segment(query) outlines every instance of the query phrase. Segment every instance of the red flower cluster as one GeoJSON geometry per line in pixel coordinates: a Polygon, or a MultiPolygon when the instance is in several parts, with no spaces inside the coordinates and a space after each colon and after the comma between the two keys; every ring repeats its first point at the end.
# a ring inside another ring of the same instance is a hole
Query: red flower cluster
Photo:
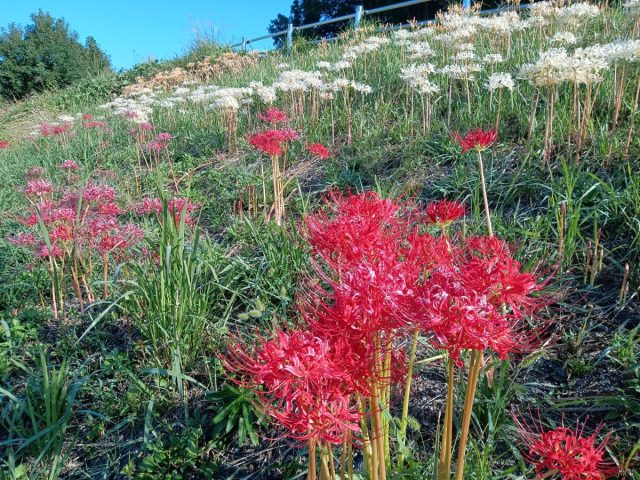
{"type": "Polygon", "coordinates": [[[68,123],[54,124],[42,123],[40,126],[40,134],[45,137],[58,136],[62,135],[68,132],[72,129],[72,124],[68,123]]]}
{"type": "Polygon", "coordinates": [[[301,442],[313,439],[336,444],[342,443],[347,432],[358,432],[360,416],[355,405],[351,400],[350,381],[339,355],[331,350],[328,342],[310,333],[297,330],[286,332],[279,330],[271,339],[259,338],[249,344],[259,346],[247,349],[246,342],[236,340],[230,346],[230,353],[224,360],[225,365],[244,379],[243,384],[257,393],[267,414],[274,418],[282,428],[285,436],[301,442]]]}
{"type": "Polygon", "coordinates": [[[79,255],[88,258],[94,249],[102,255],[115,251],[122,251],[140,241],[143,235],[141,229],[136,225],[120,223],[118,216],[122,213],[115,201],[115,190],[109,186],[89,184],[81,190],[56,190],[49,181],[41,178],[27,182],[27,187],[23,190],[33,207],[22,220],[25,225],[34,229],[36,233],[40,233],[39,226],[41,220],[46,228],[52,250],[48,247],[44,238],[38,239],[33,232],[19,235],[11,240],[14,244],[31,248],[38,257],[48,257],[52,254],[57,257],[68,257],[79,255]]]}
{"type": "Polygon", "coordinates": [[[426,212],[428,218],[430,222],[439,226],[446,226],[465,215],[465,209],[463,205],[457,202],[444,200],[429,204],[427,207],[426,212]]]}
{"type": "Polygon", "coordinates": [[[79,169],[79,165],[73,160],[69,159],[63,162],[63,163],[59,165],[59,168],[69,171],[76,171],[79,169]]]}
{"type": "MultiPolygon", "coordinates": [[[[184,220],[186,225],[193,225],[195,222],[190,214],[199,207],[192,203],[189,199],[182,197],[175,197],[167,201],[167,208],[169,213],[173,218],[175,224],[178,226],[184,214],[184,220]]],[[[159,198],[148,198],[138,203],[133,206],[133,211],[138,214],[142,215],[149,214],[154,214],[161,220],[160,216],[163,208],[162,200],[159,198]]]]}
{"type": "Polygon", "coordinates": [[[482,151],[488,149],[497,139],[497,131],[494,129],[483,130],[478,128],[479,129],[470,130],[464,138],[457,131],[453,136],[455,140],[462,148],[462,154],[469,150],[473,150],[482,151]]]}
{"type": "MultiPolygon", "coordinates": [[[[533,274],[522,272],[521,265],[513,259],[506,244],[495,237],[472,237],[464,241],[444,235],[435,237],[426,232],[419,220],[428,216],[439,222],[459,217],[461,206],[441,203],[427,207],[427,214],[411,205],[380,197],[374,192],[344,195],[331,190],[326,197],[326,208],[306,218],[305,236],[311,248],[315,278],[309,278],[298,301],[298,308],[307,330],[303,333],[323,348],[314,350],[317,358],[331,358],[332,377],[341,380],[340,397],[317,395],[315,401],[322,402],[328,411],[349,411],[344,402],[352,392],[366,398],[377,395],[376,390],[402,380],[406,370],[403,356],[395,353],[400,343],[406,340],[410,333],[418,329],[438,348],[446,350],[452,359],[459,361],[462,350],[491,350],[503,359],[511,351],[524,349],[520,320],[536,311],[543,303],[542,298],[531,296],[542,287],[533,274]],[[392,359],[385,367],[383,358],[392,359]]],[[[303,364],[299,350],[285,350],[271,365],[270,375],[282,371],[304,376],[296,366],[303,364]]],[[[248,352],[231,369],[242,374],[238,364],[246,364],[255,357],[255,352],[248,352]]],[[[280,379],[277,389],[273,383],[269,392],[282,391],[291,396],[291,388],[280,379]]],[[[255,385],[269,382],[253,369],[248,375],[261,378],[255,385]]],[[[274,414],[283,425],[290,425],[274,414]]]]}
{"type": "Polygon", "coordinates": [[[326,159],[332,156],[331,152],[323,145],[319,143],[314,143],[307,146],[307,149],[311,155],[316,157],[320,159],[326,159]]]}
{"type": "Polygon", "coordinates": [[[86,128],[97,129],[102,129],[106,131],[109,130],[109,125],[107,122],[99,120],[89,120],[83,122],[82,126],[86,128]]]}
{"type": "Polygon", "coordinates": [[[251,146],[271,157],[276,157],[282,155],[283,151],[283,146],[288,142],[296,140],[299,138],[299,134],[294,130],[290,128],[284,128],[276,130],[270,130],[249,136],[248,140],[251,146]]]}
{"type": "Polygon", "coordinates": [[[564,426],[545,431],[539,421],[531,430],[520,421],[516,419],[519,435],[529,450],[525,456],[530,463],[534,464],[536,473],[541,478],[559,478],[563,480],[601,480],[617,474],[619,470],[612,461],[605,460],[606,447],[610,438],[610,434],[605,436],[598,444],[597,437],[603,426],[599,425],[593,434],[587,436],[584,431],[585,425],[577,425],[574,431],[564,426]]]}
{"type": "Polygon", "coordinates": [[[268,109],[263,113],[259,114],[258,115],[259,120],[274,125],[287,122],[288,118],[284,112],[277,108],[273,107],[268,109]]]}
{"type": "Polygon", "coordinates": [[[2,140],[4,141],[0,141],[0,149],[7,149],[9,147],[10,143],[8,141],[2,140]]]}
{"type": "Polygon", "coordinates": [[[167,132],[161,132],[153,139],[145,145],[146,150],[150,152],[158,153],[168,147],[170,141],[174,138],[173,135],[167,132]]]}

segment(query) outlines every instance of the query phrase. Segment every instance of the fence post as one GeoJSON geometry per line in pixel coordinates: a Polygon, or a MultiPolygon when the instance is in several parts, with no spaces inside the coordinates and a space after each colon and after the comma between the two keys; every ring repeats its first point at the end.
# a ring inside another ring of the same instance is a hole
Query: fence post
{"type": "Polygon", "coordinates": [[[247,38],[243,36],[242,39],[242,51],[245,52],[246,52],[247,48],[247,38]]]}
{"type": "Polygon", "coordinates": [[[357,31],[362,17],[363,11],[363,6],[361,5],[357,5],[355,10],[354,23],[354,31],[357,31]]]}
{"type": "Polygon", "coordinates": [[[471,4],[471,0],[463,0],[463,9],[466,11],[470,10],[471,4]]]}
{"type": "Polygon", "coordinates": [[[291,52],[293,39],[293,24],[290,22],[287,27],[286,42],[288,52],[291,52]]]}

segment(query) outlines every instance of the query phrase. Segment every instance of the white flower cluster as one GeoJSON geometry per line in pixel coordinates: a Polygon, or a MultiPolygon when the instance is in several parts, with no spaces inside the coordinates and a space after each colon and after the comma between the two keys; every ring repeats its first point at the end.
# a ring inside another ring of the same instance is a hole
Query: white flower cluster
{"type": "Polygon", "coordinates": [[[527,27],[527,25],[515,11],[508,11],[496,16],[477,19],[477,26],[480,31],[486,32],[492,35],[508,35],[515,31],[520,31],[527,27]]]}
{"type": "Polygon", "coordinates": [[[573,33],[566,31],[562,31],[564,32],[559,32],[549,39],[550,43],[564,44],[569,45],[574,45],[577,41],[577,37],[573,33]]]}
{"type": "Polygon", "coordinates": [[[365,54],[373,52],[379,49],[383,45],[387,44],[391,41],[385,37],[369,37],[360,43],[347,48],[343,54],[342,58],[347,61],[351,61],[355,60],[361,56],[365,54]]]}
{"type": "Polygon", "coordinates": [[[555,21],[559,10],[552,1],[544,1],[540,2],[531,3],[529,9],[529,16],[527,20],[527,24],[532,27],[543,27],[550,24],[555,21]]]}
{"type": "Polygon", "coordinates": [[[499,54],[486,54],[482,59],[482,61],[486,64],[492,65],[504,62],[504,59],[502,55],[498,53],[499,54]]]}
{"type": "Polygon", "coordinates": [[[564,72],[565,66],[568,60],[568,54],[565,48],[553,48],[541,53],[539,58],[535,63],[522,65],[520,69],[519,75],[524,78],[528,79],[533,84],[539,86],[554,86],[564,82],[564,72]]]}
{"type": "Polygon", "coordinates": [[[473,80],[474,74],[481,71],[481,65],[477,63],[460,64],[452,64],[446,65],[439,70],[439,74],[440,73],[453,79],[473,80]]]}
{"type": "Polygon", "coordinates": [[[489,91],[494,91],[500,89],[505,88],[512,91],[515,85],[514,79],[512,77],[510,73],[494,73],[489,77],[485,86],[489,91]]]}
{"type": "Polygon", "coordinates": [[[219,88],[211,91],[213,102],[209,105],[209,109],[216,110],[237,111],[241,105],[251,104],[254,99],[251,98],[254,92],[252,88],[245,87],[241,88],[228,87],[226,88],[219,88]]]}
{"type": "Polygon", "coordinates": [[[306,71],[293,69],[295,70],[282,71],[277,80],[273,85],[274,89],[286,92],[297,92],[302,93],[307,92],[313,89],[320,89],[323,84],[323,76],[322,72],[316,71],[306,71]]]}
{"type": "Polygon", "coordinates": [[[536,85],[543,86],[552,86],[567,81],[577,84],[593,84],[602,80],[602,72],[609,68],[610,57],[608,55],[608,49],[600,45],[595,45],[584,49],[579,48],[570,56],[564,48],[554,48],[542,53],[540,57],[536,63],[523,65],[520,70],[520,75],[536,85]]]}
{"type": "Polygon", "coordinates": [[[557,15],[558,21],[562,24],[577,27],[585,19],[594,18],[600,14],[600,10],[597,6],[584,2],[579,3],[575,3],[559,10],[557,15]]]}
{"type": "Polygon", "coordinates": [[[405,29],[401,29],[397,30],[392,33],[392,37],[395,42],[401,45],[407,45],[413,41],[425,37],[433,35],[434,31],[432,28],[426,27],[421,28],[413,30],[405,29]]]}
{"type": "Polygon", "coordinates": [[[130,119],[136,123],[147,123],[153,111],[153,105],[157,103],[159,91],[154,90],[148,89],[141,89],[135,92],[128,97],[120,96],[111,101],[99,106],[100,109],[111,110],[113,114],[123,116],[130,119]]]}
{"type": "Polygon", "coordinates": [[[351,62],[343,60],[333,63],[325,61],[320,61],[316,64],[318,68],[333,72],[340,71],[347,69],[351,67],[351,62]]]}
{"type": "Polygon", "coordinates": [[[372,93],[372,87],[368,85],[343,78],[337,78],[330,82],[321,84],[320,91],[324,93],[323,98],[329,99],[334,97],[329,93],[335,93],[351,89],[364,94],[372,93]]]}
{"type": "Polygon", "coordinates": [[[632,15],[636,15],[640,14],[640,0],[628,0],[623,3],[623,8],[624,8],[629,11],[632,15]]]}
{"type": "Polygon", "coordinates": [[[411,58],[420,58],[425,59],[431,56],[434,52],[429,43],[424,41],[407,44],[407,51],[411,58]]]}
{"type": "Polygon", "coordinates": [[[431,95],[439,92],[439,87],[429,79],[430,75],[435,72],[435,67],[431,64],[413,64],[406,67],[401,68],[400,76],[408,85],[412,89],[421,94],[427,95],[431,95]]]}
{"type": "Polygon", "coordinates": [[[277,95],[275,87],[270,86],[266,86],[261,82],[257,81],[253,81],[249,83],[249,88],[252,88],[254,93],[262,103],[267,104],[271,104],[276,101],[277,95]]]}

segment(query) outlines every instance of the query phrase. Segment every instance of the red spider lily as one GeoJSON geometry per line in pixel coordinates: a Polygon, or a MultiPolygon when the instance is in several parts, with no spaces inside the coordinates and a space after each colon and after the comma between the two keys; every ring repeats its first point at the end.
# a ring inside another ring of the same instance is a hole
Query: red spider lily
{"type": "Polygon", "coordinates": [[[294,130],[290,128],[286,127],[287,128],[282,128],[279,130],[277,130],[277,134],[283,143],[284,142],[294,141],[296,140],[300,137],[299,133],[294,130]]]}
{"type": "Polygon", "coordinates": [[[162,132],[157,135],[157,140],[161,142],[165,142],[166,143],[171,141],[174,137],[171,133],[166,132],[162,132]]]}
{"type": "Polygon", "coordinates": [[[10,144],[9,141],[3,141],[5,140],[1,141],[0,142],[0,149],[6,149],[8,148],[10,144]]]}
{"type": "Polygon", "coordinates": [[[58,136],[62,135],[68,132],[72,129],[72,124],[69,123],[55,124],[42,123],[40,126],[40,134],[45,137],[58,136]]]}
{"type": "Polygon", "coordinates": [[[249,137],[249,142],[251,146],[271,157],[275,157],[280,156],[283,152],[281,146],[282,140],[277,130],[271,130],[266,132],[255,134],[249,137]]]}
{"type": "Polygon", "coordinates": [[[75,171],[79,169],[79,165],[73,160],[69,159],[63,162],[63,163],[59,165],[59,168],[70,171],[75,171]]]}
{"type": "Polygon", "coordinates": [[[80,117],[84,120],[91,120],[93,119],[93,115],[89,114],[84,114],[80,117]]]}
{"type": "Polygon", "coordinates": [[[41,196],[45,194],[51,193],[53,188],[51,183],[47,181],[42,179],[36,180],[27,182],[27,186],[23,190],[23,192],[28,195],[41,196]]]}
{"type": "Polygon", "coordinates": [[[442,201],[434,202],[427,205],[426,211],[427,217],[431,223],[441,226],[446,226],[452,222],[464,216],[465,214],[465,208],[461,203],[454,201],[448,201],[444,200],[442,201]]]}
{"type": "Polygon", "coordinates": [[[98,120],[93,120],[89,121],[85,121],[82,126],[86,128],[99,129],[108,129],[109,126],[107,122],[98,120]]]}
{"type": "Polygon", "coordinates": [[[314,255],[314,270],[323,283],[309,281],[304,295],[298,299],[300,313],[313,333],[328,339],[333,349],[338,350],[352,375],[354,386],[361,395],[369,396],[372,384],[379,381],[386,385],[400,379],[405,375],[405,362],[395,363],[391,371],[380,371],[376,357],[393,350],[394,338],[400,337],[407,323],[403,307],[414,295],[414,290],[424,269],[427,258],[415,254],[407,244],[412,237],[413,227],[411,215],[407,215],[403,205],[393,200],[381,199],[376,193],[370,192],[357,195],[344,195],[331,190],[326,197],[327,209],[307,217],[305,234],[314,255]]]}
{"type": "Polygon", "coordinates": [[[460,364],[460,353],[464,350],[492,350],[503,360],[514,347],[515,339],[512,322],[501,315],[498,309],[489,302],[486,296],[465,287],[461,282],[462,275],[454,269],[443,267],[431,271],[429,281],[418,289],[417,304],[420,308],[416,318],[423,319],[421,324],[427,333],[432,333],[432,342],[439,348],[447,350],[451,358],[460,364]]]}
{"type": "Polygon", "coordinates": [[[467,260],[465,266],[467,274],[465,284],[469,287],[486,295],[491,303],[497,307],[509,307],[509,313],[516,318],[520,318],[525,315],[532,315],[549,302],[542,296],[531,296],[535,293],[540,292],[550,280],[540,281],[535,274],[522,271],[521,263],[513,259],[506,243],[495,237],[470,237],[466,243],[466,252],[467,260]]]}
{"type": "Polygon", "coordinates": [[[462,147],[462,154],[470,150],[482,151],[488,149],[497,139],[497,131],[493,129],[483,130],[479,128],[469,131],[465,137],[462,137],[457,131],[453,135],[454,140],[462,147]]]}
{"type": "Polygon", "coordinates": [[[145,148],[147,151],[157,153],[163,150],[168,146],[166,143],[155,140],[146,144],[145,148]]]}
{"type": "Polygon", "coordinates": [[[315,253],[336,270],[343,264],[357,264],[371,257],[376,257],[392,244],[400,242],[400,231],[404,229],[404,220],[400,218],[401,205],[389,199],[382,199],[374,192],[367,192],[357,195],[344,195],[337,191],[330,190],[325,199],[326,209],[305,218],[306,229],[305,233],[306,239],[315,253]]]}
{"type": "Polygon", "coordinates": [[[262,114],[258,114],[258,118],[262,121],[275,125],[286,122],[288,119],[287,115],[284,112],[277,108],[273,107],[268,109],[262,114]]]}
{"type": "MultiPolygon", "coordinates": [[[[184,216],[185,224],[191,225],[195,222],[189,214],[198,208],[198,206],[192,203],[189,199],[181,197],[175,197],[167,202],[167,207],[169,212],[173,218],[176,225],[178,225],[184,212],[184,216]]],[[[138,214],[152,214],[161,215],[163,207],[161,198],[153,198],[149,199],[145,199],[141,202],[133,206],[133,210],[138,214]]]]}
{"type": "Polygon", "coordinates": [[[59,258],[64,256],[64,249],[57,245],[52,245],[50,248],[46,243],[42,242],[35,251],[35,255],[39,258],[44,259],[51,257],[59,258]]]}
{"type": "Polygon", "coordinates": [[[323,145],[319,143],[314,143],[307,146],[307,149],[311,155],[316,157],[320,159],[326,159],[332,156],[331,152],[323,145]]]}
{"type": "Polygon", "coordinates": [[[239,375],[237,382],[249,387],[257,393],[264,411],[276,421],[284,431],[284,435],[299,442],[304,442],[312,438],[337,444],[341,444],[346,433],[359,431],[358,423],[360,416],[355,405],[348,394],[350,377],[346,370],[341,366],[339,357],[332,352],[328,342],[307,332],[296,330],[289,333],[279,330],[269,339],[259,337],[256,341],[246,342],[235,339],[230,345],[228,355],[222,359],[228,369],[239,375]]]}
{"type": "Polygon", "coordinates": [[[45,173],[45,169],[42,167],[36,166],[31,168],[25,172],[25,178],[28,179],[40,179],[45,173]]]}
{"type": "Polygon", "coordinates": [[[36,242],[36,236],[32,233],[23,232],[19,234],[14,237],[9,237],[8,240],[12,244],[23,247],[29,247],[33,246],[36,242]]]}
{"type": "Polygon", "coordinates": [[[115,189],[109,186],[93,184],[89,184],[82,190],[82,202],[110,202],[114,201],[115,197],[115,189]]]}
{"type": "Polygon", "coordinates": [[[283,143],[299,139],[299,135],[295,130],[288,128],[284,128],[277,130],[270,130],[260,133],[252,135],[248,138],[250,145],[271,157],[280,156],[283,152],[283,143]]]}
{"type": "Polygon", "coordinates": [[[539,282],[536,275],[522,271],[520,263],[513,259],[505,243],[494,237],[472,237],[460,246],[447,237],[436,240],[426,234],[411,237],[406,257],[423,256],[429,259],[421,264],[424,271],[422,280],[415,285],[412,296],[408,296],[402,307],[404,316],[411,322],[421,327],[437,347],[447,350],[452,359],[458,361],[462,350],[491,350],[503,359],[512,351],[525,351],[533,348],[546,328],[544,324],[530,325],[520,324],[524,317],[533,315],[538,309],[550,302],[542,295],[535,296],[547,282],[539,282]]]}
{"type": "Polygon", "coordinates": [[[611,461],[605,459],[606,448],[612,435],[608,434],[598,442],[597,438],[604,425],[600,424],[591,435],[585,435],[585,424],[578,424],[573,430],[563,425],[552,430],[545,430],[541,424],[540,418],[532,427],[527,427],[522,421],[515,418],[519,435],[528,450],[525,456],[528,461],[534,465],[536,473],[540,478],[559,478],[563,480],[601,480],[619,474],[619,468],[611,461]]]}

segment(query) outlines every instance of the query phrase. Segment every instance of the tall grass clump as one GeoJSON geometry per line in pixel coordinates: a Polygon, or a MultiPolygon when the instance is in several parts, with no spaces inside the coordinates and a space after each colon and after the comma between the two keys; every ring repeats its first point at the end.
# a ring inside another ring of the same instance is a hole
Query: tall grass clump
{"type": "Polygon", "coordinates": [[[130,264],[133,288],[127,298],[125,307],[135,326],[149,343],[150,352],[156,361],[165,366],[171,365],[176,357],[180,358],[182,369],[192,369],[211,342],[218,334],[216,320],[209,318],[216,296],[210,273],[210,267],[205,260],[204,253],[206,246],[202,240],[200,230],[189,226],[188,202],[183,202],[181,207],[176,202],[163,200],[161,210],[157,218],[160,230],[158,238],[149,240],[145,260],[130,264]]]}
{"type": "Polygon", "coordinates": [[[10,453],[11,457],[20,461],[27,465],[26,469],[36,478],[54,479],[59,477],[72,450],[74,437],[68,434],[77,403],[77,398],[85,381],[78,376],[78,372],[72,370],[67,359],[63,359],[59,366],[54,366],[42,350],[37,357],[37,366],[22,390],[16,389],[12,391],[0,388],[0,399],[3,407],[0,423],[6,433],[5,439],[0,442],[0,449],[10,453]]]}

